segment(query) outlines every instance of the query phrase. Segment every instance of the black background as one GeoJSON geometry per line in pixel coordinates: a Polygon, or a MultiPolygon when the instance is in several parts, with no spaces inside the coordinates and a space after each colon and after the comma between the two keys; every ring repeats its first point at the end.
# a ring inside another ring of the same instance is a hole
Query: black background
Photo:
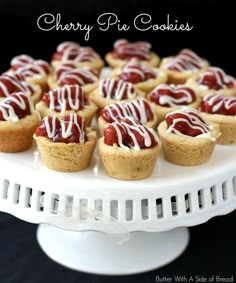
{"type": "MultiPolygon", "coordinates": [[[[186,47],[191,48],[210,61],[212,65],[219,66],[232,75],[236,76],[235,59],[235,18],[233,6],[228,3],[233,1],[208,0],[202,1],[193,0],[157,1],[94,1],[90,0],[78,1],[18,1],[0,0],[0,72],[6,71],[13,56],[23,53],[49,61],[58,44],[66,39],[76,41],[83,45],[91,46],[103,56],[111,50],[114,40],[121,38],[127,38],[131,40],[146,40],[151,42],[154,50],[162,57],[175,54],[181,49],[186,47]],[[152,17],[153,23],[160,24],[165,23],[167,14],[181,23],[188,23],[194,27],[191,32],[138,31],[133,28],[127,32],[120,32],[113,28],[106,32],[102,32],[98,28],[96,20],[99,15],[106,12],[112,12],[117,14],[122,22],[131,25],[134,17],[140,13],[149,13],[152,17]],[[89,24],[94,26],[89,41],[84,41],[84,33],[77,31],[53,31],[47,32],[39,30],[36,23],[39,16],[45,13],[62,14],[62,23],[77,22],[89,24]]],[[[0,283],[12,283],[65,282],[69,283],[76,282],[155,282],[156,275],[171,277],[175,275],[198,275],[202,276],[219,275],[226,277],[233,276],[236,283],[236,250],[235,211],[229,215],[215,218],[204,224],[191,228],[191,241],[186,251],[180,258],[164,268],[136,276],[114,277],[95,276],[72,271],[60,266],[48,259],[38,246],[35,236],[36,226],[22,221],[12,216],[2,213],[0,215],[0,283]]]]}

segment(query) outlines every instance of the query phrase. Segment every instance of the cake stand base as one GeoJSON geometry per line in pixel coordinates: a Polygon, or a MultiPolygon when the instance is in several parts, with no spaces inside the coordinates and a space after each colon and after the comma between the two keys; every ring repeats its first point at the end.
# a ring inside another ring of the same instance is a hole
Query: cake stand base
{"type": "Polygon", "coordinates": [[[89,231],[81,232],[77,232],[64,230],[51,226],[39,225],[37,232],[37,240],[42,249],[51,259],[60,264],[71,269],[84,272],[105,275],[124,275],[135,274],[156,269],[169,263],[181,255],[187,246],[189,239],[189,233],[187,228],[177,228],[170,231],[156,233],[152,232],[132,232],[130,240],[122,245],[118,245],[107,235],[100,232],[89,231]]]}

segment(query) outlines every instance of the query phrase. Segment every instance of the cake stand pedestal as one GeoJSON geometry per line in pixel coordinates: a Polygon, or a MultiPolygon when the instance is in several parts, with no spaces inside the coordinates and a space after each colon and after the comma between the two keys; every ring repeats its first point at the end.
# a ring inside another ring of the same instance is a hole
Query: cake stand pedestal
{"type": "Polygon", "coordinates": [[[226,214],[236,209],[236,146],[223,146],[217,145],[212,157],[208,163],[199,166],[185,167],[169,164],[161,155],[151,177],[145,180],[135,181],[122,181],[113,179],[106,175],[96,151],[89,168],[80,172],[70,173],[61,173],[47,169],[42,163],[35,144],[25,152],[13,154],[0,153],[1,174],[0,179],[0,209],[28,222],[40,224],[37,233],[37,238],[40,246],[48,256],[57,262],[72,269],[98,274],[121,275],[138,273],[154,269],[167,264],[178,257],[185,250],[189,239],[187,227],[201,224],[216,216],[226,214]]]}
{"type": "Polygon", "coordinates": [[[116,243],[104,233],[91,231],[81,232],[73,232],[56,228],[51,226],[46,228],[40,224],[37,233],[37,238],[40,245],[44,252],[53,260],[67,267],[78,271],[82,271],[90,273],[112,275],[118,275],[135,274],[155,269],[167,264],[177,258],[185,249],[189,240],[188,228],[179,228],[166,232],[155,232],[151,233],[145,232],[132,232],[130,240],[122,245],[116,243]]]}

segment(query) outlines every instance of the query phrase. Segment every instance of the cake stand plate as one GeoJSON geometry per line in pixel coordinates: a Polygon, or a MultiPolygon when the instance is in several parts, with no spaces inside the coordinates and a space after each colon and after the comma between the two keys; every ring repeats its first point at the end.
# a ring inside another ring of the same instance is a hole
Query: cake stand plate
{"type": "Polygon", "coordinates": [[[39,225],[37,232],[37,239],[43,251],[52,259],[56,262],[74,270],[105,275],[126,275],[135,274],[148,271],[153,270],[169,263],[182,254],[188,244],[189,238],[189,233],[187,228],[177,228],[167,232],[154,233],[142,232],[132,232],[130,240],[122,245],[116,243],[104,233],[92,231],[82,232],[76,232],[64,230],[50,226],[43,225],[39,225]]]}

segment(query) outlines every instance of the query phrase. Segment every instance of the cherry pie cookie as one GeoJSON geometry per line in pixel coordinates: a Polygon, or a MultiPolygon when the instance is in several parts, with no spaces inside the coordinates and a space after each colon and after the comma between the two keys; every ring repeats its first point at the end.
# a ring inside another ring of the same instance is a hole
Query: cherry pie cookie
{"type": "Polygon", "coordinates": [[[147,42],[141,41],[134,42],[132,43],[125,39],[119,39],[114,43],[112,51],[106,54],[105,58],[109,66],[113,68],[119,67],[119,68],[124,66],[130,58],[135,58],[139,60],[144,64],[148,66],[154,67],[158,66],[160,61],[160,57],[155,53],[151,50],[151,44],[147,42]]]}
{"type": "Polygon", "coordinates": [[[18,152],[23,151],[27,149],[31,146],[34,132],[40,120],[39,112],[34,111],[33,104],[31,98],[27,95],[21,92],[15,92],[3,100],[0,104],[0,152],[18,152]]]}
{"type": "Polygon", "coordinates": [[[178,55],[174,56],[167,57],[162,59],[160,66],[160,68],[166,71],[168,75],[168,83],[177,84],[181,84],[185,83],[188,79],[197,74],[209,66],[209,62],[204,59],[200,57],[193,51],[189,49],[184,49],[180,51],[178,55]]]}
{"type": "Polygon", "coordinates": [[[17,56],[12,59],[10,63],[11,65],[11,71],[24,76],[27,82],[40,85],[43,91],[47,91],[48,89],[48,77],[52,71],[51,67],[47,61],[41,59],[37,60],[33,59],[32,57],[28,55],[23,54],[17,56]]]}
{"type": "Polygon", "coordinates": [[[189,87],[190,86],[195,89],[196,93],[197,91],[201,97],[203,97],[209,93],[214,92],[219,92],[227,96],[232,96],[236,95],[236,81],[233,77],[226,74],[221,68],[215,67],[209,67],[209,68],[202,72],[197,76],[188,80],[186,83],[189,87]]]}
{"type": "Polygon", "coordinates": [[[37,128],[34,135],[43,163],[49,168],[53,170],[66,172],[79,171],[88,167],[90,164],[96,144],[96,132],[90,128],[86,128],[84,119],[76,114],[70,114],[59,119],[55,116],[48,116],[43,118],[43,119],[37,128]]]}
{"type": "Polygon", "coordinates": [[[219,125],[221,133],[221,136],[218,138],[217,143],[224,144],[236,144],[236,97],[227,97],[223,95],[214,93],[210,93],[202,99],[200,110],[201,108],[202,114],[207,120],[215,123],[219,125]]]}
{"type": "Polygon", "coordinates": [[[58,87],[62,87],[66,85],[78,85],[82,87],[86,93],[90,93],[91,92],[97,87],[99,79],[99,74],[98,70],[92,69],[89,67],[77,67],[77,65],[73,63],[64,63],[62,64],[61,64],[55,68],[55,72],[49,77],[48,82],[50,89],[53,89],[58,87]]]}
{"type": "Polygon", "coordinates": [[[68,41],[66,41],[61,43],[57,46],[56,52],[53,54],[51,63],[54,68],[63,63],[69,63],[76,64],[78,68],[79,67],[87,67],[98,70],[100,71],[103,67],[104,66],[104,62],[101,58],[98,53],[97,53],[90,47],[83,47],[78,44],[79,43],[68,41]]]}
{"type": "Polygon", "coordinates": [[[124,180],[137,180],[149,177],[153,171],[161,148],[161,144],[158,138],[156,131],[152,128],[148,128],[136,120],[130,117],[126,117],[117,122],[114,122],[107,127],[104,131],[104,137],[99,139],[98,144],[100,156],[107,174],[113,178],[124,180]]]}
{"type": "Polygon", "coordinates": [[[200,112],[194,109],[184,109],[182,110],[177,110],[166,115],[166,119],[158,126],[158,131],[162,144],[165,156],[166,159],[170,162],[179,165],[189,166],[192,165],[198,165],[206,162],[210,159],[214,149],[216,141],[220,134],[219,126],[210,122],[208,122],[202,117],[200,112]]]}

